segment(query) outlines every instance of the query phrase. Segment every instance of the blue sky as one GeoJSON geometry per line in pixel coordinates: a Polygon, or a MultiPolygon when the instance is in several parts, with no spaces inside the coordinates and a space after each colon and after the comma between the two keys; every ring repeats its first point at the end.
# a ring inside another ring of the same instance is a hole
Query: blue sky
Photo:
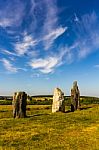
{"type": "Polygon", "coordinates": [[[60,0],[8,0],[0,0],[0,95],[12,95],[16,91],[26,91],[29,95],[48,94],[52,94],[55,87],[61,88],[66,95],[70,95],[70,90],[72,86],[73,81],[77,80],[79,87],[81,95],[99,96],[99,1],[97,0],[60,0]]]}

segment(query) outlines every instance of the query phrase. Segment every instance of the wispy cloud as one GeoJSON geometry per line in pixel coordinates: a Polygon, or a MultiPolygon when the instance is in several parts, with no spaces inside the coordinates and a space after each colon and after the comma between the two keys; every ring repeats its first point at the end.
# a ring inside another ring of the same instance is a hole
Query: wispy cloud
{"type": "Polygon", "coordinates": [[[12,23],[11,19],[5,18],[1,20],[0,21],[0,26],[4,27],[12,25],[12,23]]]}
{"type": "Polygon", "coordinates": [[[30,3],[31,7],[29,13],[29,17],[28,15],[29,19],[31,16],[32,20],[31,18],[31,23],[29,25],[29,29],[27,29],[37,34],[38,31],[41,27],[42,29],[42,26],[38,24],[43,20],[42,18],[44,18],[44,14],[46,14],[44,12],[46,8],[46,4],[45,6],[43,1],[40,1],[30,0],[30,3]],[[43,14],[43,17],[42,16],[43,14]]]}
{"type": "MultiPolygon", "coordinates": [[[[74,61],[82,59],[99,49],[99,18],[95,12],[89,14],[85,14],[81,16],[74,13],[74,15],[72,19],[68,24],[68,28],[66,24],[67,23],[61,24],[61,19],[59,19],[59,15],[58,11],[57,0],[44,0],[39,2],[35,0],[30,0],[29,3],[18,0],[17,1],[9,2],[9,0],[4,1],[5,6],[5,10],[1,6],[0,13],[0,26],[6,31],[5,36],[7,41],[7,37],[10,43],[7,43],[8,47],[4,47],[0,52],[5,58],[5,54],[7,59],[2,59],[2,62],[7,70],[12,70],[12,72],[16,72],[21,68],[19,67],[17,68],[13,66],[12,60],[17,57],[19,62],[23,57],[24,65],[30,61],[29,65],[34,69],[39,71],[45,74],[51,73],[55,71],[55,69],[63,64],[69,64],[74,61]],[[68,31],[68,36],[65,35],[68,31]],[[28,7],[26,10],[26,5],[28,7]],[[18,30],[19,28],[19,32],[17,32],[18,30]],[[28,59],[24,59],[26,57],[28,59]],[[58,41],[59,38],[59,43],[58,41]]],[[[5,42],[4,40],[1,44],[5,42]]]]}
{"type": "Polygon", "coordinates": [[[11,1],[11,2],[9,0],[2,2],[2,6],[3,4],[5,7],[6,8],[2,7],[1,6],[0,13],[0,26],[4,28],[6,27],[17,26],[18,26],[22,23],[24,14],[25,13],[24,9],[25,11],[25,4],[20,1],[20,0],[15,1],[11,1]]]}
{"type": "Polygon", "coordinates": [[[64,33],[65,33],[65,32],[67,29],[67,27],[62,28],[64,27],[59,27],[54,30],[50,30],[52,31],[47,35],[45,35],[45,37],[43,39],[45,43],[45,49],[46,49],[50,48],[52,44],[53,44],[56,39],[64,33]]]}
{"type": "Polygon", "coordinates": [[[23,40],[16,43],[15,46],[15,50],[18,55],[21,56],[27,53],[28,53],[29,48],[30,48],[34,47],[37,43],[37,40],[34,40],[31,35],[25,35],[23,38],[23,40]]]}
{"type": "Polygon", "coordinates": [[[43,40],[44,40],[43,42],[45,50],[48,50],[52,45],[56,39],[64,33],[65,33],[65,32],[67,29],[67,27],[62,27],[58,25],[58,11],[56,1],[51,1],[45,0],[46,8],[46,13],[43,29],[43,37],[44,35],[43,40]]]}
{"type": "Polygon", "coordinates": [[[24,71],[26,72],[27,70],[27,68],[16,67],[12,62],[14,60],[3,58],[0,60],[1,63],[2,61],[3,66],[4,64],[5,69],[11,73],[17,73],[19,70],[24,71]]]}
{"type": "Polygon", "coordinates": [[[43,73],[48,73],[52,72],[54,67],[57,65],[58,61],[57,59],[52,57],[49,57],[45,59],[40,59],[42,58],[32,61],[30,64],[30,66],[34,69],[38,69],[43,73]]]}
{"type": "Polygon", "coordinates": [[[46,34],[51,33],[49,32],[56,28],[58,21],[58,14],[57,16],[58,11],[56,1],[57,0],[53,1],[45,0],[46,10],[46,16],[44,24],[43,28],[44,26],[43,30],[46,34]]]}
{"type": "Polygon", "coordinates": [[[8,59],[4,58],[1,60],[1,61],[6,69],[10,72],[15,73],[19,70],[15,67],[13,65],[8,59]]]}
{"type": "Polygon", "coordinates": [[[61,51],[61,53],[54,56],[48,56],[45,58],[44,59],[42,58],[32,60],[29,64],[33,69],[37,69],[41,72],[45,74],[51,73],[54,72],[55,68],[61,65],[62,65],[63,61],[62,59],[66,53],[66,51],[61,51]]]}
{"type": "Polygon", "coordinates": [[[76,15],[76,22],[74,19],[75,23],[74,25],[73,23],[73,27],[76,38],[74,43],[73,44],[74,46],[76,42],[77,44],[75,48],[74,48],[76,52],[76,56],[80,59],[87,57],[88,55],[92,53],[98,49],[99,49],[99,24],[98,17],[95,12],[91,12],[93,13],[83,15],[81,18],[78,18],[76,15]]]}
{"type": "Polygon", "coordinates": [[[0,51],[4,54],[15,56],[17,56],[17,54],[8,50],[3,49],[0,51]]]}
{"type": "Polygon", "coordinates": [[[36,44],[39,42],[40,41],[38,41],[34,39],[33,38],[31,35],[28,35],[26,34],[21,37],[23,38],[18,39],[18,41],[14,43],[13,44],[13,49],[12,47],[13,50],[0,49],[2,54],[4,54],[10,56],[18,57],[19,56],[24,56],[22,55],[26,54],[31,57],[36,56],[38,55],[38,51],[36,50],[35,49],[36,44]]]}

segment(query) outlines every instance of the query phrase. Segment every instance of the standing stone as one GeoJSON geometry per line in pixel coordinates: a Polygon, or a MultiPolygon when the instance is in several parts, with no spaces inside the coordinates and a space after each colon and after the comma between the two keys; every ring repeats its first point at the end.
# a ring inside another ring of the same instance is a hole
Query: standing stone
{"type": "Polygon", "coordinates": [[[24,92],[15,92],[13,96],[13,102],[12,100],[13,110],[13,117],[16,118],[22,118],[26,117],[26,108],[27,98],[27,94],[24,92]]]}
{"type": "Polygon", "coordinates": [[[65,112],[65,108],[64,99],[64,94],[59,88],[55,88],[54,91],[53,102],[52,107],[52,111],[53,113],[59,111],[65,112]]]}
{"type": "Polygon", "coordinates": [[[80,92],[77,85],[77,81],[74,81],[73,84],[73,88],[71,90],[71,111],[73,112],[79,108],[80,104],[79,105],[80,97],[80,92]]]}

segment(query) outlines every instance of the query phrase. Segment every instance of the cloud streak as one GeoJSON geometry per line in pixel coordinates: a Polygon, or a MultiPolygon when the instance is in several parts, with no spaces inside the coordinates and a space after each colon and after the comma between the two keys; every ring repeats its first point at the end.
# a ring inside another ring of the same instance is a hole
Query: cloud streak
{"type": "Polygon", "coordinates": [[[10,0],[4,1],[3,0],[2,5],[6,6],[5,7],[5,10],[4,7],[1,7],[0,12],[0,26],[4,28],[7,27],[18,26],[22,24],[20,23],[22,23],[25,12],[25,4],[20,1],[21,0],[14,1],[14,0],[10,2],[9,1],[10,0]]]}
{"type": "Polygon", "coordinates": [[[67,28],[67,27],[62,28],[64,27],[58,27],[60,28],[56,28],[56,30],[52,30],[49,34],[44,37],[43,39],[45,43],[45,49],[49,49],[56,39],[62,35],[62,34],[66,32],[67,28]]]}
{"type": "Polygon", "coordinates": [[[37,40],[34,40],[31,35],[25,35],[23,38],[23,40],[16,43],[15,46],[15,50],[18,55],[21,56],[28,53],[29,48],[33,47],[37,44],[37,40]]]}
{"type": "Polygon", "coordinates": [[[47,13],[46,11],[46,17],[44,22],[43,31],[44,39],[43,37],[43,42],[45,50],[48,50],[52,45],[53,43],[54,45],[55,40],[64,33],[65,33],[65,32],[67,29],[67,27],[64,27],[58,26],[58,9],[56,3],[56,1],[52,2],[54,1],[51,1],[45,0],[46,8],[47,13]]]}
{"type": "Polygon", "coordinates": [[[17,56],[17,54],[8,50],[2,49],[4,50],[1,50],[3,54],[14,56],[17,56]]]}
{"type": "Polygon", "coordinates": [[[99,24],[98,17],[95,12],[90,13],[92,14],[86,14],[81,17],[81,20],[80,17],[78,22],[77,20],[73,27],[76,38],[74,43],[73,44],[74,46],[76,42],[77,43],[76,47],[72,50],[76,49],[75,50],[78,58],[81,59],[86,57],[90,54],[94,52],[98,49],[99,49],[99,26],[98,26],[99,24]]]}
{"type": "Polygon", "coordinates": [[[60,51],[62,52],[54,56],[48,56],[43,59],[43,58],[36,59],[32,60],[29,64],[33,69],[37,69],[41,72],[45,74],[52,73],[54,72],[55,68],[57,68],[57,67],[62,65],[63,64],[63,60],[62,60],[64,56],[65,55],[66,55],[67,50],[63,50],[65,51],[60,51]]]}
{"type": "Polygon", "coordinates": [[[3,58],[1,61],[3,64],[6,70],[10,71],[9,72],[15,73],[19,70],[15,67],[14,67],[12,63],[7,59],[3,58]]]}

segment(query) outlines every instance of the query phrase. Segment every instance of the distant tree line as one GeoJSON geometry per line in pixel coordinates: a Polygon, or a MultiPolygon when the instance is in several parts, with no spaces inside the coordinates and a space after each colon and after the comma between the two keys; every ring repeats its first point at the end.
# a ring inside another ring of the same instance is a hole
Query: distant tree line
{"type": "MultiPolygon", "coordinates": [[[[45,95],[33,96],[29,96],[28,94],[27,100],[27,104],[30,105],[52,105],[53,97],[52,95],[45,95]]],[[[99,98],[95,97],[85,96],[80,96],[80,103],[83,104],[87,105],[88,104],[99,104],[99,98]]],[[[12,103],[12,101],[13,97],[11,96],[0,96],[0,105],[11,105],[12,103]]],[[[69,106],[71,103],[71,97],[69,96],[65,96],[65,105],[69,106]]]]}

